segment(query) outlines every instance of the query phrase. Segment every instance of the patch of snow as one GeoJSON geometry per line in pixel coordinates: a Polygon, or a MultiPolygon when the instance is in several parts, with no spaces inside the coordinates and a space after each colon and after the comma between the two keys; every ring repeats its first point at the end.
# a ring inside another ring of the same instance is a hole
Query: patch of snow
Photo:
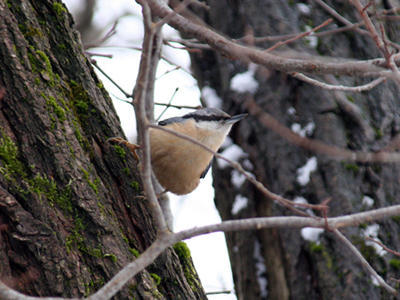
{"type": "Polygon", "coordinates": [[[234,216],[242,210],[246,208],[248,204],[248,200],[247,198],[240,195],[236,195],[234,203],[233,203],[231,212],[234,216]]]}
{"type": "Polygon", "coordinates": [[[234,169],[231,173],[231,181],[232,185],[239,189],[242,186],[246,179],[246,177],[236,169],[234,169]]]}
{"type": "Polygon", "coordinates": [[[362,200],[362,204],[366,206],[367,207],[372,207],[374,205],[374,201],[371,197],[367,196],[364,196],[362,200]]]}
{"type": "Polygon", "coordinates": [[[316,228],[306,227],[301,229],[301,236],[302,236],[304,240],[315,242],[319,244],[320,240],[319,237],[324,231],[324,229],[322,228],[316,228]]]}
{"type": "Polygon", "coordinates": [[[378,286],[379,288],[380,284],[377,278],[371,274],[370,277],[371,280],[373,285],[376,286],[378,286]]]}
{"type": "Polygon", "coordinates": [[[231,90],[232,90],[239,93],[244,93],[248,92],[252,94],[253,94],[258,90],[259,84],[255,79],[254,77],[256,68],[256,65],[250,64],[248,71],[247,71],[243,73],[236,74],[231,80],[230,85],[231,90]]]}
{"type": "Polygon", "coordinates": [[[213,107],[221,109],[222,107],[223,102],[219,97],[214,89],[208,86],[205,86],[201,91],[201,97],[206,104],[207,107],[213,107]]]}
{"type": "Polygon", "coordinates": [[[232,140],[228,135],[225,140],[221,146],[222,149],[225,149],[232,145],[233,145],[233,141],[232,140]]]}
{"type": "Polygon", "coordinates": [[[304,166],[298,169],[297,172],[297,179],[298,183],[302,186],[306,186],[309,183],[310,179],[310,173],[315,171],[317,168],[317,158],[315,157],[311,157],[304,166]]]}
{"type": "Polygon", "coordinates": [[[308,201],[303,197],[298,196],[296,197],[292,200],[292,201],[296,203],[303,204],[308,204],[308,201]]]}
{"type": "MultiPolygon", "coordinates": [[[[232,161],[237,161],[241,158],[247,157],[247,155],[243,150],[242,148],[235,144],[232,144],[232,145],[225,149],[221,154],[223,156],[232,161]]],[[[230,165],[229,163],[224,160],[220,159],[217,160],[217,161],[220,168],[225,168],[230,165]]]]}
{"type": "MultiPolygon", "coordinates": [[[[296,197],[292,200],[292,201],[299,204],[307,204],[309,203],[304,197],[298,196],[296,197]]],[[[305,212],[312,216],[315,216],[315,214],[313,210],[309,208],[306,208],[305,212]]]]}
{"type": "MultiPolygon", "coordinates": [[[[305,40],[308,41],[308,45],[312,48],[316,48],[318,44],[318,37],[315,36],[313,31],[311,34],[304,37],[305,40]]],[[[305,28],[305,33],[313,29],[311,27],[306,25],[305,28]]]]}
{"type": "Polygon", "coordinates": [[[261,245],[258,240],[255,241],[254,250],[254,256],[256,263],[255,262],[257,280],[259,284],[260,290],[260,294],[261,298],[267,298],[268,292],[268,282],[265,276],[266,271],[265,261],[262,255],[261,254],[261,245]]]}
{"type": "MultiPolygon", "coordinates": [[[[364,237],[368,237],[367,236],[381,242],[378,237],[379,230],[380,228],[378,224],[374,224],[367,226],[363,231],[362,229],[362,234],[364,237]]],[[[376,243],[370,240],[366,240],[365,243],[365,244],[373,247],[378,255],[382,256],[381,257],[387,254],[387,251],[383,249],[383,247],[376,243]]]]}
{"type": "Polygon", "coordinates": [[[296,112],[296,109],[293,107],[289,107],[287,110],[287,114],[290,116],[295,116],[296,112]]]}
{"type": "Polygon", "coordinates": [[[315,123],[313,122],[311,122],[302,128],[300,124],[296,123],[293,123],[291,127],[291,130],[296,133],[302,137],[311,136],[315,128],[315,123]]]}
{"type": "Polygon", "coordinates": [[[302,14],[306,15],[310,15],[311,11],[311,9],[309,5],[302,3],[298,3],[297,2],[296,7],[302,14]]]}
{"type": "Polygon", "coordinates": [[[254,170],[254,166],[253,165],[250,161],[251,160],[245,159],[243,162],[243,166],[246,170],[250,170],[250,171],[254,170]]]}

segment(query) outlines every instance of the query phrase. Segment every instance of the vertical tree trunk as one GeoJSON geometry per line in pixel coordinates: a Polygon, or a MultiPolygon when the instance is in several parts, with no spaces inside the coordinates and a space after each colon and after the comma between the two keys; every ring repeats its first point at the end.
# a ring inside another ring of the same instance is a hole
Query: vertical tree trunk
{"type": "MultiPolygon", "coordinates": [[[[214,89],[223,101],[223,109],[231,114],[246,112],[243,104],[246,99],[254,99],[259,106],[288,128],[297,122],[303,129],[308,124],[314,124],[315,128],[310,137],[330,145],[353,150],[376,151],[382,148],[399,133],[400,117],[399,87],[389,81],[366,93],[329,92],[294,79],[288,75],[258,66],[254,76],[258,83],[258,89],[254,94],[234,92],[230,87],[230,81],[236,74],[246,72],[249,66],[242,62],[234,61],[210,51],[190,54],[200,87],[208,86],[214,89]]],[[[253,232],[233,232],[226,235],[238,299],[388,299],[388,295],[372,283],[370,276],[347,248],[326,231],[321,235],[320,245],[303,239],[299,229],[270,229],[253,232]]],[[[355,164],[338,162],[328,157],[309,152],[291,144],[282,137],[267,129],[251,115],[234,128],[231,137],[249,156],[240,161],[270,190],[287,198],[303,197],[313,204],[318,204],[331,197],[329,216],[336,216],[370,209],[361,201],[365,195],[374,199],[373,209],[399,203],[399,164],[355,164]],[[312,156],[316,156],[318,165],[309,183],[303,186],[297,181],[298,171],[312,156]]],[[[211,8],[207,11],[195,7],[195,12],[214,28],[231,38],[238,39],[248,35],[242,42],[252,43],[251,36],[260,37],[289,34],[304,31],[307,24],[314,28],[331,17],[314,2],[309,2],[310,13],[303,13],[296,4],[285,1],[253,0],[249,1],[207,1],[211,8]]],[[[216,203],[223,220],[276,215],[292,215],[290,211],[264,197],[255,187],[247,183],[238,186],[233,184],[238,173],[230,167],[222,168],[214,162],[213,171],[216,203]],[[237,196],[248,198],[248,206],[236,214],[232,213],[232,206],[237,196]]],[[[297,50],[298,55],[331,56],[355,59],[377,58],[381,56],[370,37],[352,31],[319,38],[315,47],[303,40],[278,48],[277,53],[291,49],[297,50]]],[[[399,277],[399,269],[390,261],[395,258],[390,254],[381,257],[362,237],[363,228],[347,228],[344,232],[385,280],[399,277]]],[[[378,237],[390,248],[400,250],[398,219],[379,222],[380,229],[378,237]]],[[[348,1],[327,1],[337,12],[354,23],[358,20],[357,12],[348,1]]],[[[330,83],[338,82],[347,86],[361,85],[368,80],[353,78],[335,78],[325,75],[321,80],[330,83]]],[[[388,22],[383,24],[392,40],[399,42],[399,24],[388,22]]],[[[266,49],[272,46],[273,42],[262,42],[255,45],[266,49]]],[[[325,29],[334,29],[332,24],[325,29]]],[[[290,52],[291,58],[296,52],[290,52]]]]}
{"type": "MultiPolygon", "coordinates": [[[[101,82],[97,78],[88,59],[83,52],[78,33],[72,29],[73,20],[62,3],[48,0],[34,1],[0,0],[0,88],[4,87],[5,95],[0,101],[0,279],[20,291],[30,295],[43,296],[81,297],[88,296],[106,283],[110,278],[147,248],[155,238],[156,234],[151,213],[142,195],[141,184],[136,162],[130,152],[122,146],[106,144],[107,138],[123,135],[119,122],[111,101],[101,82]]],[[[205,295],[187,252],[168,249],[146,270],[131,280],[127,286],[113,298],[117,299],[205,299],[205,295]]]]}

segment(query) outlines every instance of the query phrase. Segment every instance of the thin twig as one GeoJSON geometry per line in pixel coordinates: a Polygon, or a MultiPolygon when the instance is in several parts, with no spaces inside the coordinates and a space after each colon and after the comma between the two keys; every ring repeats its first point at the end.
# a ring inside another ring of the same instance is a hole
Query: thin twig
{"type": "Polygon", "coordinates": [[[129,101],[121,98],[110,92],[107,92],[114,97],[114,98],[118,100],[126,103],[129,104],[133,105],[132,101],[129,101]]]}
{"type": "MultiPolygon", "coordinates": [[[[163,55],[161,55],[161,59],[174,66],[178,67],[185,72],[190,75],[193,76],[193,73],[188,69],[184,67],[180,66],[175,63],[170,59],[167,57],[163,55]]],[[[138,51],[142,51],[142,48],[140,47],[132,46],[128,46],[124,47],[112,45],[107,45],[109,46],[102,46],[102,48],[118,48],[134,50],[138,51]]]]}
{"type": "Polygon", "coordinates": [[[171,106],[171,103],[175,95],[179,89],[178,87],[177,87],[174,92],[170,99],[170,100],[163,111],[158,117],[156,120],[156,124],[159,120],[170,106],[171,106]]]}
{"type": "Polygon", "coordinates": [[[181,69],[181,67],[179,66],[175,66],[172,70],[168,70],[158,77],[155,79],[157,80],[170,73],[177,70],[181,69]]]}
{"type": "MultiPolygon", "coordinates": [[[[344,75],[354,77],[363,77],[367,76],[393,78],[393,73],[377,66],[372,65],[368,62],[347,61],[342,63],[313,60],[301,60],[284,58],[236,43],[224,37],[208,28],[195,23],[177,14],[171,18],[168,24],[181,32],[192,36],[200,41],[208,44],[215,50],[219,52],[222,56],[247,62],[252,62],[287,73],[292,72],[296,72],[316,74],[332,74],[336,76],[344,75]]],[[[161,17],[169,16],[172,11],[163,1],[155,0],[147,0],[155,14],[161,17]]]]}
{"type": "Polygon", "coordinates": [[[388,49],[386,44],[384,41],[385,37],[384,36],[384,30],[382,33],[382,39],[378,34],[371,20],[366,12],[367,7],[363,7],[363,6],[359,0],[352,0],[357,9],[360,15],[364,21],[367,29],[370,33],[375,43],[378,48],[383,54],[387,62],[388,68],[392,71],[397,82],[400,84],[400,73],[395,64],[393,58],[392,53],[388,49]]]}
{"type": "MultiPolygon", "coordinates": [[[[361,22],[333,29],[315,33],[314,34],[313,36],[320,37],[329,36],[342,32],[352,30],[361,26],[365,23],[363,21],[361,22]]],[[[279,41],[279,40],[292,38],[298,35],[298,32],[293,34],[282,35],[276,36],[254,37],[254,41],[255,43],[259,43],[269,41],[279,41]]],[[[245,36],[243,37],[235,40],[238,41],[242,41],[247,37],[245,36]]]]}
{"type": "Polygon", "coordinates": [[[379,245],[385,250],[388,252],[389,252],[395,255],[400,257],[400,253],[391,249],[390,249],[386,246],[380,241],[374,239],[370,237],[366,236],[365,239],[369,240],[379,245]]]}
{"type": "Polygon", "coordinates": [[[200,227],[196,227],[176,233],[178,240],[183,240],[205,234],[217,232],[228,232],[242,230],[258,230],[262,228],[301,228],[306,227],[319,228],[323,228],[327,229],[326,224],[327,222],[331,230],[350,226],[357,226],[363,223],[376,221],[385,218],[394,217],[400,215],[400,205],[396,205],[365,212],[330,218],[317,218],[293,216],[275,217],[264,217],[244,219],[224,221],[220,223],[200,227]]]}
{"type": "Polygon", "coordinates": [[[181,105],[177,105],[162,103],[156,102],[153,104],[161,106],[166,106],[173,107],[179,109],[183,109],[183,108],[196,110],[198,109],[202,109],[203,107],[199,105],[197,106],[191,106],[181,105]]]}
{"type": "Polygon", "coordinates": [[[116,32],[116,27],[118,23],[118,18],[114,23],[110,30],[105,34],[105,36],[98,40],[90,43],[86,44],[83,45],[85,50],[91,48],[99,47],[101,45],[107,40],[117,33],[116,32]]]}
{"type": "Polygon", "coordinates": [[[167,42],[170,42],[177,43],[181,44],[188,48],[192,48],[204,50],[211,50],[211,48],[210,46],[206,44],[200,43],[198,41],[191,39],[190,40],[179,38],[169,38],[164,40],[167,42]]]}
{"type": "MultiPolygon", "coordinates": [[[[332,8],[324,2],[321,0],[313,0],[318,4],[330,14],[342,23],[347,26],[353,26],[355,25],[338,13],[332,8]]],[[[368,31],[360,29],[359,26],[355,26],[354,29],[359,33],[363,35],[369,35],[370,33],[368,31]]]]}
{"type": "Polygon", "coordinates": [[[89,55],[91,57],[95,56],[99,57],[103,57],[110,58],[110,59],[114,57],[113,56],[112,54],[107,54],[97,53],[89,51],[85,51],[85,53],[89,55]]]}
{"type": "Polygon", "coordinates": [[[303,216],[309,217],[313,217],[306,213],[299,210],[294,207],[299,205],[300,207],[309,208],[317,210],[326,209],[326,207],[321,205],[315,205],[303,203],[298,203],[288,199],[282,197],[270,191],[260,182],[255,179],[249,172],[245,171],[239,163],[232,161],[221,155],[199,141],[189,136],[179,132],[160,126],[153,124],[148,124],[148,127],[163,131],[172,134],[181,138],[189,141],[199,146],[205,150],[213,154],[214,156],[227,162],[245,176],[247,180],[254,184],[265,196],[272,200],[276,201],[280,203],[284,206],[297,213],[303,216]]]}
{"type": "Polygon", "coordinates": [[[156,25],[157,27],[161,27],[165,24],[169,22],[171,19],[182,11],[193,1],[191,0],[184,0],[177,6],[176,6],[170,14],[166,15],[162,20],[158,21],[156,25]]]}
{"type": "Polygon", "coordinates": [[[96,60],[92,59],[91,58],[91,63],[111,82],[123,93],[126,98],[132,98],[132,95],[128,93],[120,86],[104,71],[98,65],[96,60]]]}
{"type": "Polygon", "coordinates": [[[220,291],[210,292],[206,292],[206,295],[211,295],[226,294],[230,294],[233,292],[229,290],[224,290],[226,291],[220,291]]]}
{"type": "Polygon", "coordinates": [[[349,87],[341,85],[333,85],[321,82],[317,80],[311,78],[301,73],[295,72],[288,74],[298,79],[314,85],[322,88],[328,90],[346,91],[351,92],[360,92],[367,91],[372,89],[382,82],[386,82],[386,78],[382,77],[378,78],[367,84],[361,86],[349,87]]]}
{"type": "Polygon", "coordinates": [[[163,43],[166,45],[171,47],[172,48],[180,50],[184,50],[190,53],[199,53],[202,51],[199,49],[194,49],[186,47],[187,46],[182,47],[178,47],[173,45],[166,40],[164,38],[163,43]]]}
{"type": "Polygon", "coordinates": [[[371,266],[354,245],[337,229],[333,229],[333,231],[340,240],[350,248],[350,249],[356,256],[361,262],[361,263],[368,271],[368,272],[376,278],[380,285],[382,287],[390,293],[394,295],[398,295],[398,291],[393,288],[386,283],[382,278],[371,266]]]}
{"type": "Polygon", "coordinates": [[[321,28],[327,25],[333,21],[333,19],[328,19],[320,25],[308,31],[298,35],[292,38],[285,41],[284,42],[280,41],[273,46],[265,50],[265,52],[268,52],[273,50],[277,48],[282,45],[289,43],[304,37],[310,35],[321,28]]]}

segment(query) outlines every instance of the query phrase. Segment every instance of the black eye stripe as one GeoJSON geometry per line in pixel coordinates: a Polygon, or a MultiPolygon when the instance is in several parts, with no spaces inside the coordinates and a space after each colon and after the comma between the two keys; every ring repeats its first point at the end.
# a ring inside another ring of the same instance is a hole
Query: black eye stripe
{"type": "Polygon", "coordinates": [[[192,114],[188,114],[181,117],[184,119],[193,119],[197,121],[222,121],[229,120],[230,118],[229,116],[225,116],[209,115],[202,115],[192,114]]]}

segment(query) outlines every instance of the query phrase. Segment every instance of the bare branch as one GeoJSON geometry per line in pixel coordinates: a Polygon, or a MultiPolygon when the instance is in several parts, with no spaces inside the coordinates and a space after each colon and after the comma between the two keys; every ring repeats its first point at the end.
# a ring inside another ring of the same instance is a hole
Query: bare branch
{"type": "Polygon", "coordinates": [[[312,34],[316,31],[332,22],[334,20],[332,19],[328,19],[320,25],[308,31],[301,34],[297,35],[294,37],[283,42],[280,41],[273,46],[265,50],[265,52],[268,52],[273,50],[277,48],[282,45],[295,41],[306,36],[308,36],[312,34]]]}
{"type": "MultiPolygon", "coordinates": [[[[314,227],[325,228],[325,220],[322,218],[286,217],[267,217],[262,218],[245,219],[230,221],[225,221],[218,224],[205,226],[182,231],[175,234],[170,233],[158,238],[146,251],[141,254],[139,258],[125,267],[108,283],[100,290],[89,298],[90,300],[99,299],[103,300],[108,299],[118,291],[117,287],[121,288],[127,281],[153,262],[163,250],[181,240],[188,239],[196,236],[213,232],[223,231],[224,232],[240,230],[258,230],[262,228],[283,227],[294,227],[298,228],[307,227],[314,227]],[[98,295],[105,295],[101,297],[97,298],[98,295]]],[[[341,217],[327,218],[330,228],[336,228],[355,225],[384,218],[392,217],[400,214],[400,205],[394,206],[341,217]]]]}
{"type": "MultiPolygon", "coordinates": [[[[334,10],[324,2],[320,0],[314,0],[319,4],[330,14],[341,22],[347,26],[345,26],[334,29],[320,32],[313,34],[317,37],[321,37],[336,34],[338,33],[355,29],[359,33],[363,35],[370,35],[369,31],[359,29],[360,26],[364,25],[364,21],[356,23],[352,23],[343,17],[334,10]]],[[[254,42],[258,43],[268,41],[280,41],[278,40],[293,38],[299,34],[293,34],[284,35],[276,36],[254,37],[254,42]]],[[[393,8],[389,10],[384,10],[371,16],[370,19],[382,18],[386,18],[391,19],[393,18],[400,19],[396,16],[385,16],[390,13],[397,14],[400,10],[400,8],[393,8]]],[[[399,50],[399,45],[392,42],[390,42],[391,46],[399,50]]],[[[245,36],[235,41],[242,41],[247,37],[245,36]]]]}
{"type": "Polygon", "coordinates": [[[384,31],[382,31],[382,38],[380,38],[371,20],[366,12],[367,7],[363,7],[360,1],[358,0],[353,0],[353,2],[364,21],[366,26],[379,50],[382,52],[387,62],[388,67],[393,71],[395,77],[394,77],[399,84],[400,82],[400,73],[395,64],[393,60],[393,56],[392,55],[388,49],[384,41],[385,37],[384,36],[384,31]]]}
{"type": "MultiPolygon", "coordinates": [[[[183,70],[183,71],[192,76],[193,76],[192,72],[190,70],[178,65],[172,61],[167,57],[163,55],[162,54],[161,59],[162,59],[171,65],[179,67],[179,69],[183,70]]],[[[106,46],[102,46],[102,48],[118,48],[129,49],[138,51],[142,51],[142,48],[140,47],[136,47],[132,46],[128,47],[123,47],[117,46],[110,45],[106,46]]],[[[99,55],[91,52],[89,52],[85,51],[90,55],[94,55],[96,56],[99,55]]],[[[110,55],[102,55],[104,54],[98,56],[104,56],[108,57],[110,55]]]]}
{"type": "MultiPolygon", "coordinates": [[[[337,29],[328,30],[320,32],[314,34],[314,36],[319,37],[328,36],[342,32],[352,30],[359,27],[365,23],[363,21],[357,23],[342,27],[336,28],[337,29]]],[[[291,34],[276,36],[256,37],[254,37],[254,42],[257,43],[268,41],[278,41],[284,39],[292,38],[298,35],[298,34],[294,33],[296,34],[291,34]]],[[[247,38],[243,37],[239,39],[236,39],[236,41],[243,41],[244,38],[247,38]]]]}
{"type": "Polygon", "coordinates": [[[131,98],[132,96],[133,95],[129,94],[118,84],[104,71],[103,70],[103,69],[99,67],[96,60],[92,59],[91,58],[91,63],[109,80],[123,93],[126,98],[131,98]]]}
{"type": "Polygon", "coordinates": [[[278,202],[287,208],[303,216],[308,217],[313,217],[306,213],[299,210],[294,207],[297,206],[319,210],[326,210],[328,206],[322,205],[314,205],[310,204],[298,203],[288,199],[282,197],[270,191],[260,182],[253,177],[249,172],[245,171],[239,163],[232,161],[221,155],[199,141],[189,136],[179,132],[160,126],[152,124],[148,124],[148,128],[149,127],[167,132],[186,140],[187,140],[201,147],[207,151],[211,153],[216,157],[222,159],[228,163],[236,169],[242,174],[261,191],[264,195],[270,199],[278,202]]]}
{"type": "Polygon", "coordinates": [[[181,69],[181,67],[179,66],[175,66],[172,70],[168,70],[162,74],[158,77],[155,79],[157,80],[170,73],[177,70],[181,69]]]}
{"type": "Polygon", "coordinates": [[[206,295],[211,295],[226,294],[230,294],[233,292],[229,290],[224,290],[226,291],[219,291],[211,292],[207,292],[206,295]]]}
{"type": "Polygon", "coordinates": [[[142,54],[138,75],[135,88],[135,97],[133,101],[135,108],[137,123],[141,126],[138,126],[138,134],[140,137],[142,153],[141,172],[144,188],[151,208],[154,214],[154,217],[157,227],[159,237],[167,234],[168,230],[162,211],[157,199],[151,179],[152,173],[150,150],[150,139],[147,125],[149,122],[146,113],[146,95],[150,70],[151,53],[153,48],[153,41],[157,28],[153,24],[151,17],[151,12],[146,0],[141,0],[140,3],[143,8],[143,13],[145,32],[142,54]]]}
{"type": "Polygon", "coordinates": [[[111,58],[109,59],[113,58],[113,55],[111,54],[107,54],[97,53],[89,51],[84,52],[91,57],[94,56],[102,57],[111,58]]]}
{"type": "Polygon", "coordinates": [[[334,229],[351,226],[357,226],[362,223],[375,221],[380,219],[393,217],[400,214],[400,205],[393,206],[365,212],[330,218],[316,218],[292,216],[288,217],[265,217],[246,219],[224,221],[220,223],[201,227],[197,227],[179,232],[175,234],[178,238],[180,240],[191,238],[195,236],[221,231],[225,232],[241,230],[258,230],[262,228],[301,228],[305,227],[322,228],[327,228],[325,224],[328,224],[330,229],[334,229]]]}
{"type": "Polygon", "coordinates": [[[169,38],[165,41],[176,43],[179,43],[183,45],[188,48],[202,49],[209,50],[212,48],[210,46],[206,44],[200,43],[196,40],[191,39],[189,40],[184,39],[180,38],[169,38]]]}
{"type": "Polygon", "coordinates": [[[156,120],[157,123],[158,121],[166,111],[171,105],[171,103],[175,95],[179,89],[180,88],[176,88],[173,94],[170,99],[169,103],[168,103],[163,111],[158,117],[156,120]]]}
{"type": "MultiPolygon", "coordinates": [[[[1,280],[0,283],[0,299],[9,300],[39,300],[37,299],[44,300],[65,300],[65,298],[59,297],[41,297],[41,298],[29,296],[23,294],[6,286],[1,280]]],[[[67,300],[82,300],[79,298],[71,298],[67,300]]]]}
{"type": "Polygon", "coordinates": [[[166,40],[164,39],[163,43],[166,45],[170,46],[172,48],[180,50],[184,50],[190,53],[197,53],[202,51],[199,49],[192,49],[185,46],[186,47],[181,47],[175,46],[171,44],[166,40]]]}
{"type": "Polygon", "coordinates": [[[336,90],[340,91],[357,92],[367,91],[372,89],[382,82],[386,82],[386,78],[382,77],[378,78],[367,84],[360,86],[353,87],[349,87],[341,85],[333,85],[321,82],[317,80],[311,78],[305,75],[300,73],[295,72],[288,74],[298,79],[314,85],[322,88],[328,90],[336,90]]]}
{"type": "MultiPolygon", "coordinates": [[[[335,34],[346,31],[352,30],[364,25],[364,21],[356,23],[352,23],[344,18],[343,23],[348,25],[334,29],[320,32],[315,32],[313,36],[320,37],[329,36],[335,34]]],[[[167,38],[167,41],[172,42],[179,43],[189,48],[202,49],[208,50],[212,48],[207,44],[201,43],[196,39],[167,38]]],[[[276,36],[253,37],[253,42],[258,43],[269,41],[278,41],[295,38],[300,34],[298,32],[293,34],[282,35],[276,36]]],[[[395,14],[399,12],[400,8],[393,8],[389,10],[385,10],[370,17],[372,19],[385,17],[385,14],[393,13],[395,14]]],[[[387,42],[393,47],[400,50],[400,46],[390,41],[387,42]]],[[[359,33],[366,35],[370,35],[369,31],[361,30],[361,28],[359,33]]],[[[234,40],[238,42],[243,42],[247,37],[247,36],[240,38],[234,40]]],[[[328,6],[329,8],[337,14],[337,13],[328,6]]],[[[375,64],[376,65],[383,65],[381,64],[375,64]]]]}
{"type": "Polygon", "coordinates": [[[180,2],[178,6],[177,6],[172,10],[170,14],[166,15],[163,19],[158,22],[157,22],[156,26],[161,27],[165,24],[169,22],[171,18],[172,18],[178,14],[182,11],[186,9],[187,5],[191,3],[193,1],[191,0],[185,0],[181,2],[180,2]]]}
{"type": "Polygon", "coordinates": [[[396,251],[392,250],[387,247],[380,241],[374,239],[368,236],[366,236],[365,239],[369,240],[381,246],[382,248],[388,252],[389,252],[395,255],[400,257],[400,253],[396,251]]]}
{"type": "Polygon", "coordinates": [[[363,35],[370,35],[370,33],[368,31],[357,28],[362,24],[354,24],[352,23],[341,15],[341,14],[338,13],[332,8],[323,1],[321,0],[313,0],[318,4],[330,14],[342,23],[347,26],[352,27],[354,26],[355,31],[363,35]]]}
{"type": "Polygon", "coordinates": [[[244,103],[246,108],[250,114],[257,118],[263,125],[272,130],[292,143],[305,149],[321,154],[326,155],[333,159],[344,161],[357,162],[363,163],[370,162],[400,162],[400,153],[392,153],[380,151],[375,153],[371,152],[351,151],[347,149],[343,149],[328,145],[322,142],[299,136],[288,128],[279,123],[277,120],[267,113],[258,105],[257,105],[253,99],[249,98],[244,103]]]}
{"type": "Polygon", "coordinates": [[[165,235],[159,236],[151,246],[147,249],[134,261],[126,266],[117,274],[105,285],[98,291],[94,294],[87,299],[89,300],[108,300],[113,296],[132,278],[141,271],[148,266],[168,247],[174,244],[179,241],[175,236],[170,233],[166,233],[165,235]]]}
{"type": "MultiPolygon", "coordinates": [[[[338,217],[323,219],[325,218],[285,217],[270,217],[225,221],[218,224],[210,225],[202,227],[198,227],[173,234],[169,232],[161,236],[134,261],[126,266],[104,286],[94,294],[90,296],[87,300],[105,300],[109,299],[113,296],[133,277],[149,265],[168,247],[181,240],[188,239],[200,235],[221,231],[225,232],[241,230],[258,230],[262,228],[273,228],[286,227],[300,228],[305,227],[326,228],[326,222],[334,232],[337,228],[351,226],[356,226],[363,223],[396,216],[400,214],[400,205],[394,206],[338,217]]],[[[7,287],[0,282],[0,299],[19,300],[35,300],[38,298],[26,296],[7,287]]],[[[48,298],[41,298],[44,300],[59,300],[64,298],[48,298]]],[[[355,248],[349,241],[345,241],[355,248]]]]}
{"type": "Polygon", "coordinates": [[[358,250],[339,230],[335,229],[333,231],[340,240],[350,248],[350,249],[356,256],[361,262],[362,264],[368,271],[371,274],[376,278],[380,285],[390,293],[394,295],[398,295],[398,291],[393,288],[386,283],[382,278],[371,266],[358,250]]]}
{"type": "Polygon", "coordinates": [[[83,45],[85,50],[91,48],[98,47],[104,43],[107,40],[116,34],[116,27],[118,23],[118,18],[114,23],[110,30],[105,34],[105,36],[100,39],[87,44],[85,44],[83,45]]]}
{"type": "MultiPolygon", "coordinates": [[[[327,74],[365,77],[365,76],[393,78],[393,73],[368,62],[360,61],[347,61],[343,63],[337,62],[332,63],[313,60],[302,60],[283,58],[252,48],[240,45],[231,40],[229,40],[210,29],[192,22],[179,15],[175,15],[169,20],[168,24],[180,31],[183,34],[192,35],[200,41],[208,44],[222,55],[234,59],[238,59],[247,62],[252,62],[287,73],[294,72],[298,72],[316,74],[327,74]]],[[[154,13],[161,17],[169,15],[172,11],[162,0],[147,0],[154,13]]]]}
{"type": "Polygon", "coordinates": [[[165,106],[172,107],[179,109],[187,108],[188,109],[195,109],[193,110],[204,108],[201,106],[195,106],[197,107],[191,106],[181,105],[177,105],[162,103],[155,102],[155,105],[165,106]]]}

